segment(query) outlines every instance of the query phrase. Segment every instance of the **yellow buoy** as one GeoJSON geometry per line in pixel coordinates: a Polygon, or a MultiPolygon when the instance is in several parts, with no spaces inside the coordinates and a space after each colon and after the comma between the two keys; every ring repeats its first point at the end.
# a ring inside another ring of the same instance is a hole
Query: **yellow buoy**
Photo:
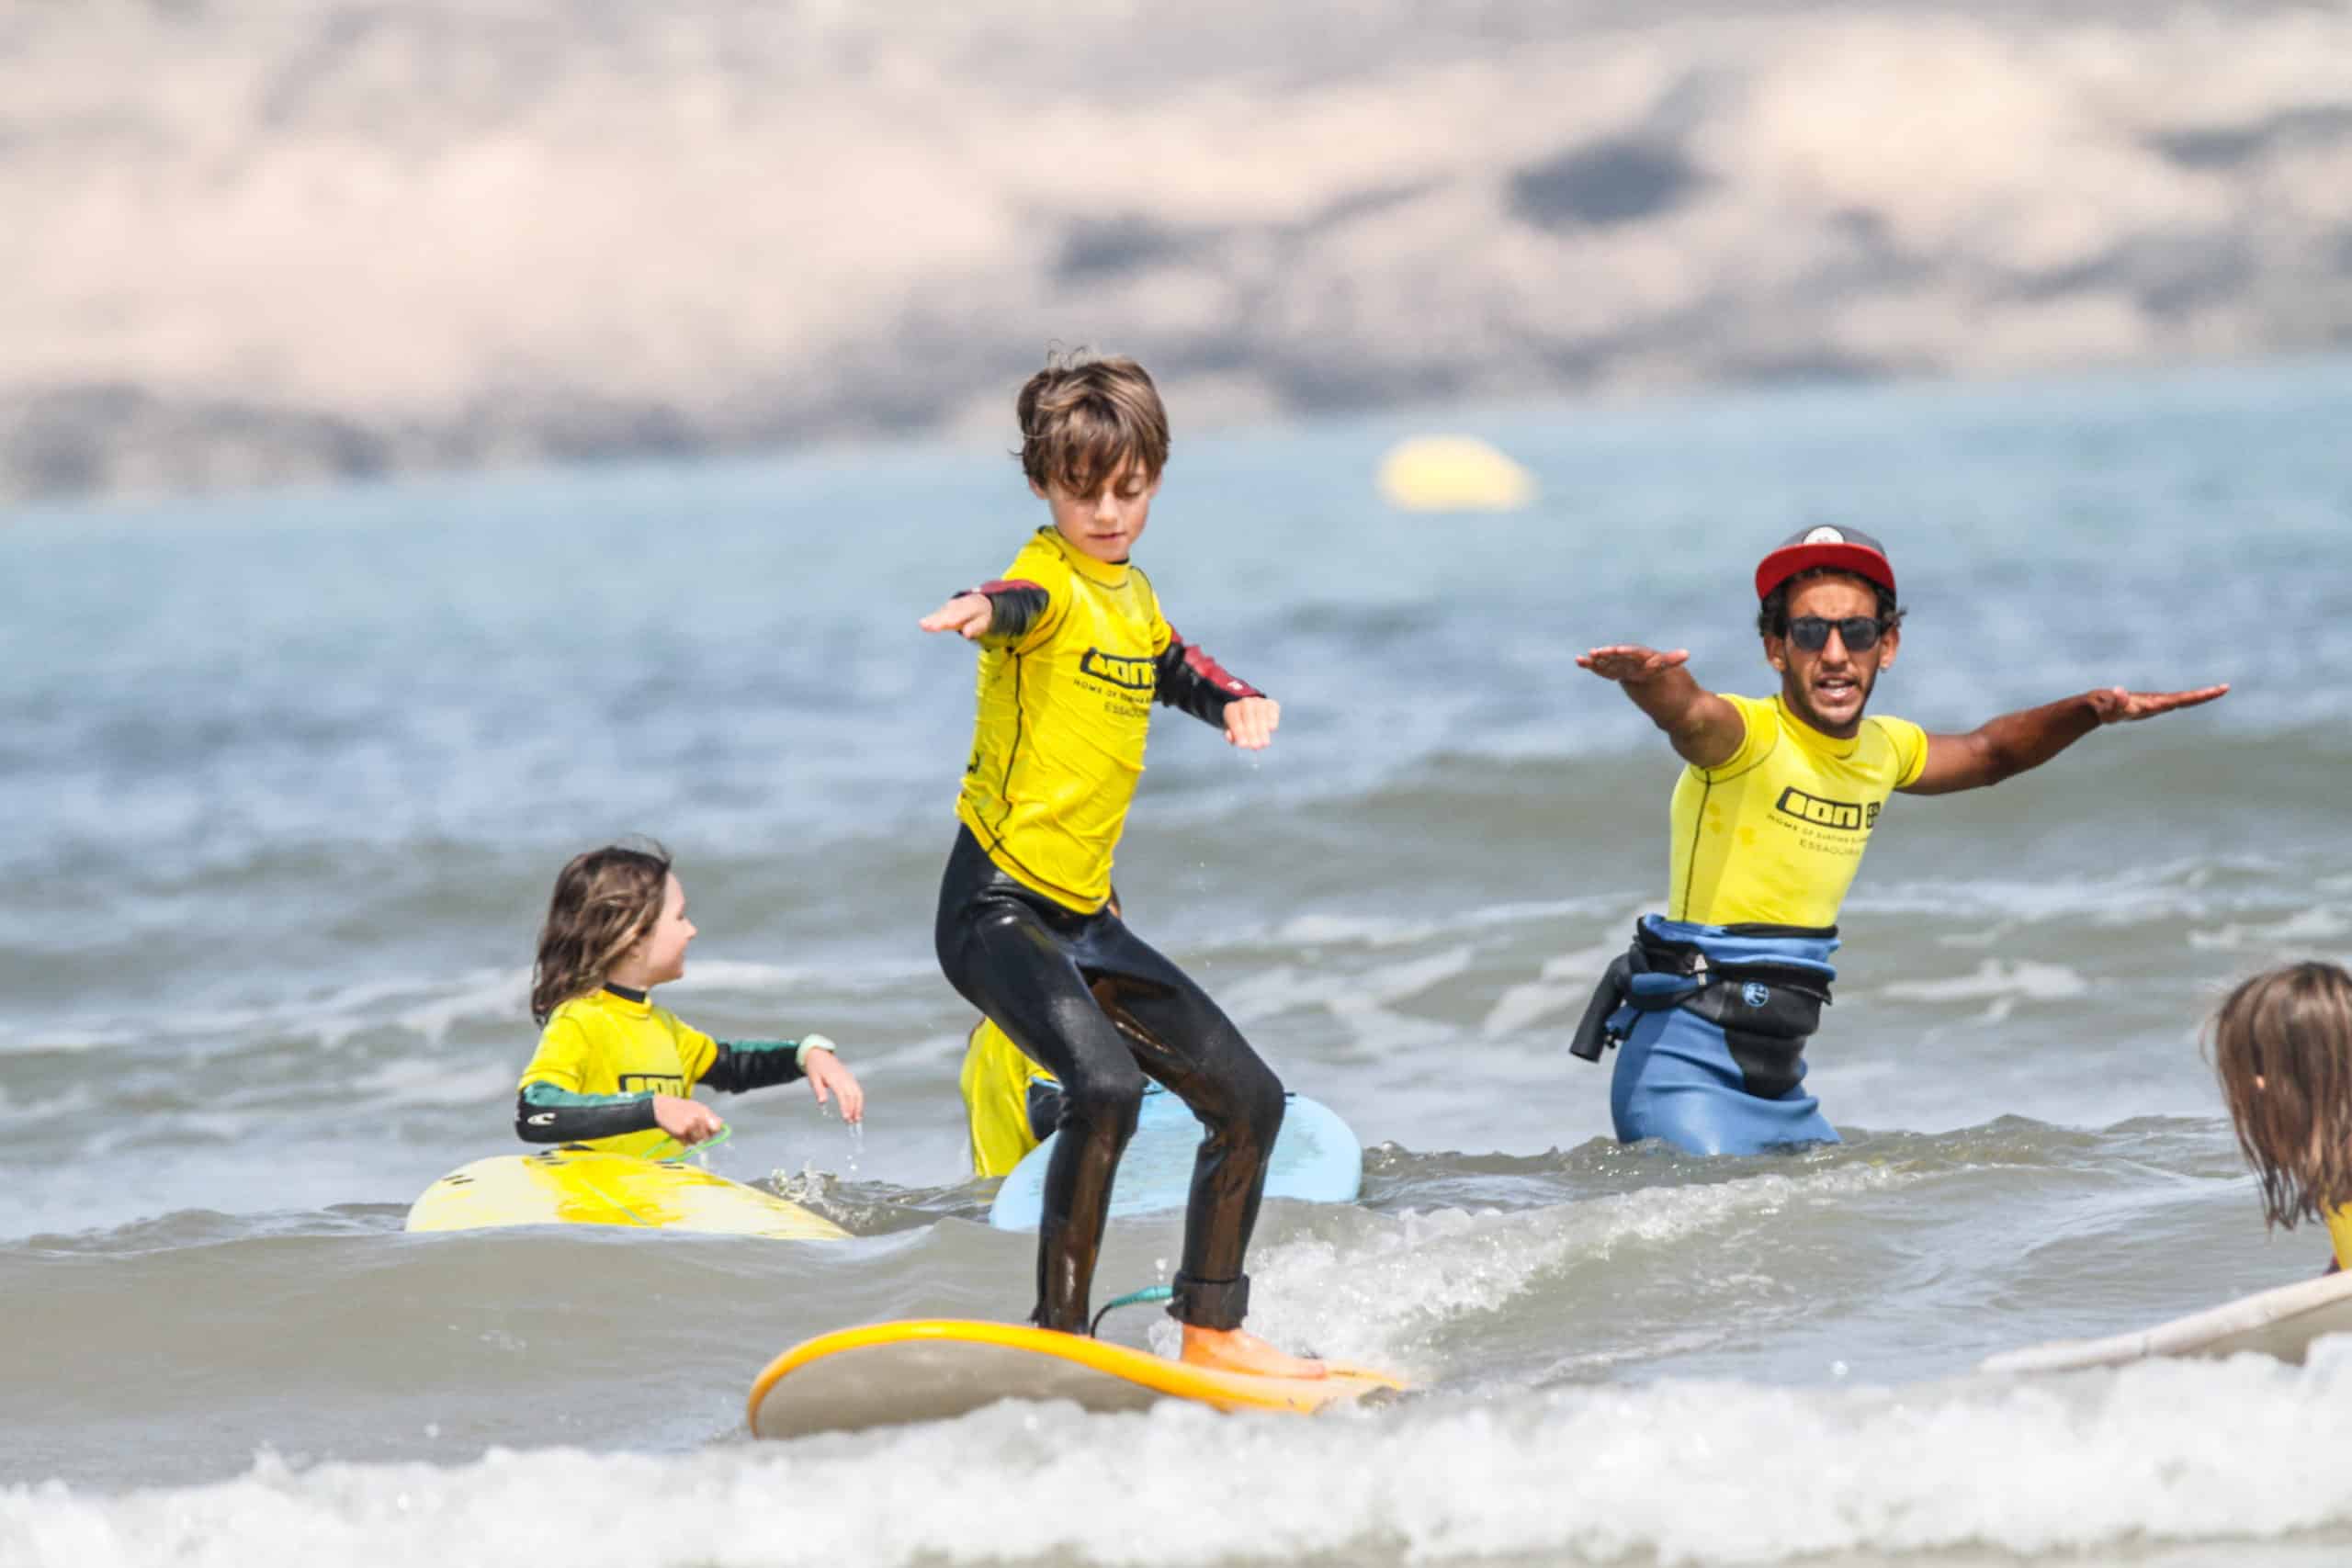
{"type": "Polygon", "coordinates": [[[1383,496],[1392,506],[1409,511],[1510,511],[1525,506],[1535,497],[1535,481],[1526,468],[1487,443],[1468,435],[1429,435],[1407,439],[1389,450],[1381,463],[1378,480],[1383,496]]]}

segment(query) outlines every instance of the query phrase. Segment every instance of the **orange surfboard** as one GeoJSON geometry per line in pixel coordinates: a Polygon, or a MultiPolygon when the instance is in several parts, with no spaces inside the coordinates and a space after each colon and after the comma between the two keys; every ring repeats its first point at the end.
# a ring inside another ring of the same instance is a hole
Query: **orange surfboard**
{"type": "Polygon", "coordinates": [[[1239,1374],[1189,1365],[1121,1345],[1029,1325],[975,1320],[921,1319],[869,1325],[820,1336],[783,1352],[760,1373],[749,1393],[749,1427],[757,1438],[785,1438],[954,1417],[1003,1400],[1069,1401],[1094,1412],[1136,1411],[1166,1399],[1192,1401],[1221,1410],[1306,1414],[1405,1392],[1406,1384],[1384,1372],[1334,1364],[1326,1379],[1295,1379],[1239,1374]]]}

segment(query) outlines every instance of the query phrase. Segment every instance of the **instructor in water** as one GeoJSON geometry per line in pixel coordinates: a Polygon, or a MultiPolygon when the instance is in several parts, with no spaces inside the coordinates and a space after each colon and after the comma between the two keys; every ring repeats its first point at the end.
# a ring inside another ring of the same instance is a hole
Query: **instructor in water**
{"type": "Polygon", "coordinates": [[[1672,796],[1668,913],[1638,920],[1633,948],[1608,969],[1578,1030],[1573,1052],[1596,1062],[1607,1045],[1619,1046],[1611,1105],[1617,1137],[1627,1142],[1657,1137],[1692,1154],[1738,1154],[1838,1137],[1804,1086],[1803,1050],[1829,997],[1838,911],[1889,793],[1937,795],[1995,784],[2042,763],[2100,726],[2151,717],[2222,697],[2226,685],[2160,694],[2104,688],[1997,717],[1968,734],[1930,734],[1903,719],[1864,714],[1878,675],[1895,661],[1903,616],[1891,562],[1880,543],[1856,529],[1821,526],[1801,532],[1765,556],[1755,574],[1763,654],[1781,680],[1779,693],[1765,700],[1708,692],[1684,668],[1689,653],[1631,646],[1596,647],[1576,662],[1620,687],[1663,731],[1686,764],[1672,796]]]}

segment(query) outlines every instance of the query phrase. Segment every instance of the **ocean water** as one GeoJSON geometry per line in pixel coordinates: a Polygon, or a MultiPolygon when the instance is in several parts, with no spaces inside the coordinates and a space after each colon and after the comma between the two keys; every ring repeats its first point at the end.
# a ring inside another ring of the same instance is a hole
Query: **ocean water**
{"type": "MultiPolygon", "coordinates": [[[[1741,394],[1668,403],[1384,418],[1211,436],[1184,429],[1139,557],[1182,631],[1285,704],[1277,744],[1253,756],[1164,711],[1118,869],[1131,923],[1203,979],[1287,1079],[1346,1115],[1371,1152],[1360,1206],[1270,1205],[1253,1255],[1258,1328],[1283,1343],[1406,1370],[1421,1391],[1395,1407],[1306,1422],[1010,1405],[923,1427],[763,1445],[742,1432],[741,1396],[768,1358],[808,1333],[887,1315],[1026,1312],[1033,1242],[985,1227],[989,1186],[967,1180],[955,1072],[969,1015],[933,969],[930,917],[971,714],[971,650],[913,626],[946,592],[1002,570],[1038,512],[1001,451],[929,446],[18,513],[0,525],[0,1563],[2338,1563],[2352,1552],[2352,1346],[2324,1344],[2305,1368],[2246,1359],[2007,1382],[1973,1371],[1994,1350],[2140,1325],[2319,1270],[2320,1236],[2265,1233],[2196,1036],[2231,981],[2284,957],[2352,953],[2352,363],[2328,360],[2127,378],[1741,394]],[[1605,1075],[1564,1049],[1592,978],[1664,889],[1671,755],[1618,693],[1572,665],[1595,642],[1684,646],[1710,686],[1766,692],[1747,581],[1761,549],[1810,522],[1856,523],[1888,541],[1914,615],[1874,705],[1944,730],[2098,684],[2235,687],[2211,707],[2100,734],[1997,791],[1890,805],[1846,912],[1838,997],[1809,1056],[1842,1147],[1702,1161],[1609,1140],[1605,1075]],[[449,1168],[507,1150],[535,925],[567,855],[628,832],[673,848],[703,934],[666,1003],[718,1035],[827,1032],[868,1088],[868,1123],[848,1130],[796,1087],[718,1102],[736,1130],[713,1168],[780,1187],[857,1233],[834,1247],[582,1230],[405,1235],[405,1205],[449,1168]],[[1543,501],[1507,517],[1407,517],[1382,508],[1371,475],[1393,439],[1426,428],[1486,434],[1536,471],[1543,501]]],[[[1114,1227],[1101,1295],[1162,1278],[1180,1239],[1173,1215],[1114,1227]]],[[[1107,1331],[1164,1346],[1166,1320],[1132,1312],[1107,1331]]]]}

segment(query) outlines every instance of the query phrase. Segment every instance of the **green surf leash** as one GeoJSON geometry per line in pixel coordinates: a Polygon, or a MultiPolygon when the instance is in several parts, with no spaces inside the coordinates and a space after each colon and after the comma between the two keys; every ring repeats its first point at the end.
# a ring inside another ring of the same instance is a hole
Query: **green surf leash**
{"type": "MultiPolygon", "coordinates": [[[[724,1126],[711,1137],[693,1145],[684,1145],[673,1135],[666,1135],[663,1141],[673,1146],[673,1153],[655,1154],[650,1151],[643,1157],[660,1163],[673,1163],[683,1160],[691,1153],[708,1150],[727,1142],[731,1136],[731,1125],[724,1126]]],[[[660,1149],[662,1145],[658,1142],[651,1149],[660,1149]]]]}
{"type": "Polygon", "coordinates": [[[1096,1313],[1089,1328],[1089,1337],[1098,1337],[1102,1321],[1113,1311],[1125,1306],[1172,1300],[1172,1286],[1163,1284],[1146,1287],[1114,1299],[1096,1313]]]}

